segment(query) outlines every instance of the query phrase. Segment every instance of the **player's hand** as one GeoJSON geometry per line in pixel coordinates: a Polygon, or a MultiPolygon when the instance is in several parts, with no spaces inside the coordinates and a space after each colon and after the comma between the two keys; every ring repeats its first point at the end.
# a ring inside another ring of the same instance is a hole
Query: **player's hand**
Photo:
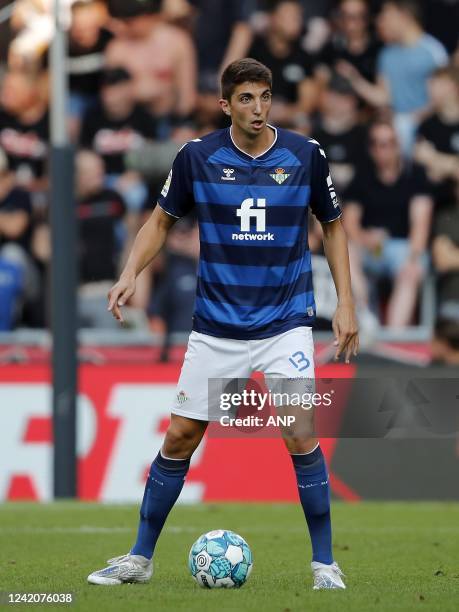
{"type": "Polygon", "coordinates": [[[358,352],[359,343],[358,332],[358,327],[353,303],[349,302],[344,304],[339,304],[333,317],[332,326],[335,337],[334,344],[337,348],[334,357],[337,361],[342,353],[345,358],[345,363],[349,364],[351,355],[356,356],[358,352]]]}
{"type": "Polygon", "coordinates": [[[121,308],[129,299],[134,294],[136,286],[135,277],[131,276],[121,276],[119,280],[110,290],[108,294],[108,311],[111,311],[112,315],[122,324],[124,321],[121,310],[121,308]]]}

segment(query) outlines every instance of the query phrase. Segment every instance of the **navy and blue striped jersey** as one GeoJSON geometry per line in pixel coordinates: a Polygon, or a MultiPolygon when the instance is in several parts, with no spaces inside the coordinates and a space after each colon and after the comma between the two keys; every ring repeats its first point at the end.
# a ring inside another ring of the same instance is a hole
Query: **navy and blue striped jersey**
{"type": "Polygon", "coordinates": [[[341,213],[324,153],[317,142],[286,130],[277,129],[274,143],[264,154],[254,158],[240,150],[233,141],[230,129],[224,129],[188,143],[179,152],[158,201],[161,208],[168,214],[180,218],[195,208],[198,216],[200,235],[200,256],[193,330],[214,336],[237,339],[259,339],[269,337],[314,322],[315,312],[310,253],[308,247],[308,206],[321,223],[338,219],[341,213]]]}

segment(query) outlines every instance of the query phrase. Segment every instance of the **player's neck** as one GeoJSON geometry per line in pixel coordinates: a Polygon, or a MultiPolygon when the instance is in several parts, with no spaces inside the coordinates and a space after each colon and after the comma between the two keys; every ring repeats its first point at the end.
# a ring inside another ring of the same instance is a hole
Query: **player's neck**
{"type": "Polygon", "coordinates": [[[252,157],[258,157],[268,150],[273,144],[276,137],[275,130],[269,126],[266,126],[264,130],[259,134],[252,136],[250,136],[240,130],[233,124],[231,127],[231,136],[235,145],[242,151],[252,157]]]}

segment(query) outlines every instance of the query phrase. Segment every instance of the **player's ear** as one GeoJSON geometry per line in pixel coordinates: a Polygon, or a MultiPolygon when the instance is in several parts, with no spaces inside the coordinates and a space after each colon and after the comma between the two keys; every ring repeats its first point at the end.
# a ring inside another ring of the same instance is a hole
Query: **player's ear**
{"type": "Polygon", "coordinates": [[[219,102],[220,106],[222,110],[226,115],[231,116],[230,104],[229,104],[228,100],[224,99],[220,99],[219,102]]]}

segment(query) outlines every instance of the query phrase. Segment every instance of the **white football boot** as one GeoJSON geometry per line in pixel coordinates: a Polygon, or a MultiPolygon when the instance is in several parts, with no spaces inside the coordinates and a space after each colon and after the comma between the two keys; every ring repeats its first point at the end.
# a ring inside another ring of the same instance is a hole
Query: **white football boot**
{"type": "Polygon", "coordinates": [[[332,563],[331,565],[323,564],[319,562],[312,562],[311,566],[313,573],[314,584],[313,588],[314,590],[327,589],[345,589],[346,587],[341,577],[345,575],[341,570],[336,562],[332,563]]]}
{"type": "Polygon", "coordinates": [[[145,583],[149,581],[153,573],[153,565],[152,561],[140,555],[133,555],[129,553],[107,560],[108,566],[89,575],[87,579],[89,583],[99,585],[119,585],[125,583],[145,583]]]}

